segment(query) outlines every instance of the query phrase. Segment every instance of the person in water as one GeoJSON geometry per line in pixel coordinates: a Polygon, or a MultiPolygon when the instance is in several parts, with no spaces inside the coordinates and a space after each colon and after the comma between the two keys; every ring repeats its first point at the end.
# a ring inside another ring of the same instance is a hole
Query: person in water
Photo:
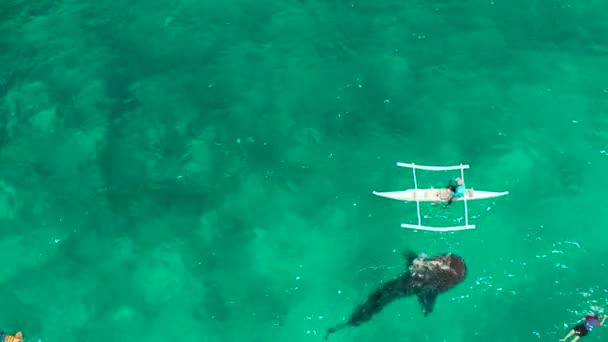
{"type": "Polygon", "coordinates": [[[584,318],[586,321],[577,325],[568,333],[566,337],[559,341],[565,341],[573,335],[576,334],[572,342],[576,342],[579,338],[587,335],[589,331],[590,331],[596,326],[603,326],[606,320],[607,316],[604,316],[601,322],[599,320],[600,316],[596,314],[593,316],[589,315],[584,318]]]}
{"type": "Polygon", "coordinates": [[[0,332],[0,342],[23,342],[23,336],[22,332],[18,331],[15,335],[9,335],[3,332],[0,332]]]}
{"type": "Polygon", "coordinates": [[[450,180],[446,188],[450,190],[450,192],[447,204],[443,206],[444,209],[448,207],[456,197],[464,197],[465,186],[463,181],[459,176],[458,178],[450,180]]]}

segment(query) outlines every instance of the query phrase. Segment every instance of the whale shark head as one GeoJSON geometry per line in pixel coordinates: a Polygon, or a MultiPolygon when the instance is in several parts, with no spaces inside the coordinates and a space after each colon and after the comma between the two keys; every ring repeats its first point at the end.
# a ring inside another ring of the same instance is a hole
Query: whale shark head
{"type": "Polygon", "coordinates": [[[405,254],[408,264],[407,271],[402,278],[401,287],[405,293],[416,295],[421,306],[425,316],[429,315],[433,310],[438,295],[443,292],[447,291],[462,282],[466,275],[467,271],[464,260],[460,256],[453,254],[441,254],[429,258],[424,254],[415,257],[413,252],[409,252],[405,254]]]}
{"type": "Polygon", "coordinates": [[[440,291],[445,291],[453,287],[459,283],[465,278],[467,271],[466,266],[463,259],[459,256],[454,254],[445,254],[437,257],[439,260],[442,266],[440,271],[437,271],[437,275],[441,284],[440,291]]]}
{"type": "Polygon", "coordinates": [[[414,259],[409,269],[411,277],[415,279],[417,284],[420,289],[431,289],[437,292],[444,292],[455,286],[465,278],[466,274],[466,266],[463,259],[459,256],[454,254],[442,254],[428,258],[422,253],[418,258],[414,259]]]}

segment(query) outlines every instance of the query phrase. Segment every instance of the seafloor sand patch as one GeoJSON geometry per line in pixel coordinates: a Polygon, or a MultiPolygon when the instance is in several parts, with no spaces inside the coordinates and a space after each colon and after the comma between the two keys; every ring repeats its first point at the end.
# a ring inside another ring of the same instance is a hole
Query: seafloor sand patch
{"type": "Polygon", "coordinates": [[[186,279],[186,270],[183,261],[181,251],[176,245],[162,245],[152,250],[149,255],[143,256],[139,265],[133,276],[134,285],[139,288],[146,302],[152,305],[156,305],[163,304],[170,300],[182,289],[186,279]]]}

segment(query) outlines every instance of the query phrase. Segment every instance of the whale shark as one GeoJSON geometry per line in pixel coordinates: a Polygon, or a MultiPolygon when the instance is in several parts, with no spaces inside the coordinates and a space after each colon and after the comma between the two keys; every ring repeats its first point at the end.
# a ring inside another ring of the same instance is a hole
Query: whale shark
{"type": "Polygon", "coordinates": [[[366,301],[354,309],[349,320],[328,329],[325,339],[327,340],[330,335],[346,327],[356,327],[368,321],[386,306],[394,301],[405,297],[416,296],[425,317],[433,312],[436,300],[438,295],[451,289],[464,280],[467,270],[464,260],[460,256],[453,254],[444,254],[428,257],[424,254],[418,255],[410,249],[402,253],[406,261],[406,271],[396,278],[385,283],[368,297],[366,301]]]}

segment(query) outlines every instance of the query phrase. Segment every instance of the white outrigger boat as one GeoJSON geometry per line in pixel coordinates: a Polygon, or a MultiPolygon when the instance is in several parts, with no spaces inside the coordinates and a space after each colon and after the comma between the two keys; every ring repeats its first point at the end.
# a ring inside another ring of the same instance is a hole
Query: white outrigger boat
{"type": "Polygon", "coordinates": [[[439,171],[460,170],[462,179],[464,184],[464,169],[470,169],[469,165],[443,166],[424,166],[411,163],[404,163],[398,162],[396,166],[412,168],[415,188],[402,191],[381,192],[373,191],[373,194],[385,198],[408,202],[413,201],[417,202],[418,224],[401,224],[401,228],[409,228],[418,230],[441,231],[452,231],[477,228],[474,224],[469,224],[467,201],[494,198],[508,195],[509,191],[498,192],[469,189],[465,189],[465,197],[455,197],[453,201],[464,201],[465,217],[465,225],[452,227],[433,227],[421,225],[420,202],[439,202],[448,201],[450,192],[447,188],[435,189],[436,188],[423,189],[419,189],[417,185],[416,173],[416,169],[432,171],[439,171]]]}

